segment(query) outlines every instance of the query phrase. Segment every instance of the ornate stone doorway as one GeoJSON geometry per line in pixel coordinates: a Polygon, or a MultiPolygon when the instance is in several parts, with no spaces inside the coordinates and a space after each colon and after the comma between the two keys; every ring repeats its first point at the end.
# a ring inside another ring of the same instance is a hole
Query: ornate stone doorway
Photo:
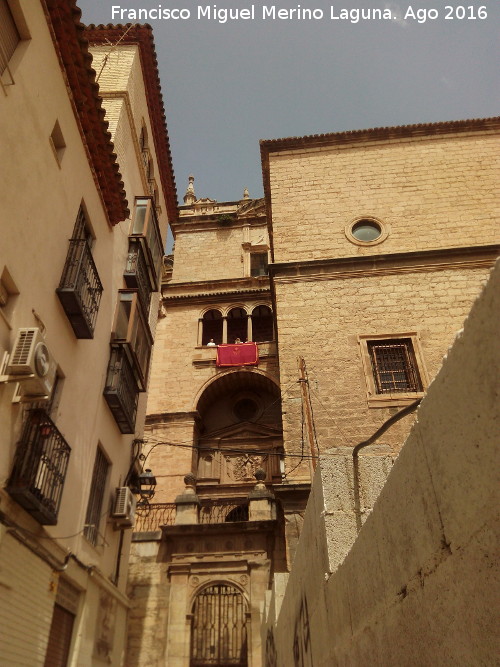
{"type": "Polygon", "coordinates": [[[191,633],[191,648],[190,667],[248,667],[247,652],[246,603],[240,591],[233,586],[226,584],[216,584],[203,589],[194,600],[191,633]]]}

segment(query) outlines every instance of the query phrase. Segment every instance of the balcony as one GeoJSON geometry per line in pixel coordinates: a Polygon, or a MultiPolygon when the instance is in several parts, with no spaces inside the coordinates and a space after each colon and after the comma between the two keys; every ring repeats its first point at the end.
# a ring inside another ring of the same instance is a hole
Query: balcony
{"type": "Polygon", "coordinates": [[[140,300],[143,306],[145,313],[148,313],[150,301],[151,292],[156,290],[156,279],[155,270],[157,269],[149,264],[149,256],[144,247],[141,238],[129,238],[129,247],[124,275],[125,284],[130,288],[137,289],[139,293],[140,300]]]}
{"type": "Polygon", "coordinates": [[[135,521],[134,532],[154,532],[160,530],[162,525],[174,525],[176,514],[176,503],[155,503],[142,507],[139,505],[136,510],[136,517],[135,521]]]}
{"type": "Polygon", "coordinates": [[[126,349],[122,344],[112,344],[104,392],[104,396],[122,434],[134,434],[135,426],[139,393],[133,368],[126,349]]]}
{"type": "Polygon", "coordinates": [[[153,199],[148,197],[144,197],[136,200],[135,205],[134,217],[130,237],[144,240],[144,246],[148,256],[147,262],[153,277],[154,283],[153,291],[159,290],[159,279],[161,272],[163,261],[164,250],[153,199]]]}
{"type": "Polygon", "coordinates": [[[94,329],[103,288],[88,244],[85,239],[71,239],[70,244],[60,284],[56,292],[77,338],[84,339],[93,339],[94,329]]]}
{"type": "MultiPolygon", "coordinates": [[[[249,521],[249,515],[248,498],[233,498],[231,499],[202,499],[199,515],[199,524],[221,524],[239,521],[249,521]]],[[[138,506],[134,528],[134,532],[155,532],[161,530],[161,526],[174,526],[176,522],[176,503],[152,503],[142,508],[138,506]]]]}
{"type": "Polygon", "coordinates": [[[17,446],[13,469],[6,488],[10,496],[36,519],[42,525],[56,525],[70,453],[71,449],[53,422],[43,410],[35,409],[28,412],[20,441],[17,446]]]}
{"type": "Polygon", "coordinates": [[[133,371],[140,391],[146,391],[153,340],[151,332],[143,310],[140,306],[140,299],[138,290],[120,290],[112,336],[112,343],[119,343],[128,349],[129,358],[133,365],[133,371]]]}
{"type": "Polygon", "coordinates": [[[240,521],[248,521],[249,517],[248,498],[233,498],[231,499],[206,499],[201,501],[199,517],[199,523],[204,524],[217,524],[240,521]]]}

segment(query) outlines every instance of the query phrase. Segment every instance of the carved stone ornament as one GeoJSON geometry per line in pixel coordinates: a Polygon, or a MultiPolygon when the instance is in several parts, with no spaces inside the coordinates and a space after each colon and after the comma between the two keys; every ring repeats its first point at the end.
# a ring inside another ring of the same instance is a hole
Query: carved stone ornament
{"type": "Polygon", "coordinates": [[[268,457],[247,454],[235,457],[226,456],[227,468],[228,476],[235,481],[253,481],[256,471],[263,466],[264,459],[268,457]]]}

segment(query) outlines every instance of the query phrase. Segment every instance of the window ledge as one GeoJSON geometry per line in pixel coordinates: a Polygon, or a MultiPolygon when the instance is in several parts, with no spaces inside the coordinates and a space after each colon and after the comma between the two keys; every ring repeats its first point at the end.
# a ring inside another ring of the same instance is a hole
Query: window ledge
{"type": "Polygon", "coordinates": [[[398,393],[374,396],[370,395],[367,397],[368,407],[372,408],[403,407],[409,405],[416,400],[424,397],[424,392],[415,392],[411,393],[398,393]]]}

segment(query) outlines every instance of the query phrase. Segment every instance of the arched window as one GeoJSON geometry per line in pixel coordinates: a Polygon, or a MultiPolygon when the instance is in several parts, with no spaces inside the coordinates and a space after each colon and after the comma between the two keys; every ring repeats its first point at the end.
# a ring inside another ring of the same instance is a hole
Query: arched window
{"type": "Polygon", "coordinates": [[[252,321],[252,341],[257,342],[269,341],[273,340],[273,318],[271,309],[265,305],[261,305],[254,308],[251,315],[252,321]]]}
{"type": "Polygon", "coordinates": [[[247,325],[247,319],[248,317],[246,311],[242,308],[237,307],[230,310],[227,316],[227,343],[234,343],[238,338],[242,342],[246,341],[248,336],[247,325]]]}
{"type": "Polygon", "coordinates": [[[203,589],[196,597],[193,605],[191,643],[190,667],[204,667],[220,665],[235,667],[246,667],[248,663],[247,652],[246,605],[243,595],[236,587],[226,584],[216,584],[203,589]]]}
{"type": "Polygon", "coordinates": [[[203,316],[202,323],[203,327],[202,334],[202,345],[207,345],[212,339],[215,344],[222,344],[223,328],[223,321],[221,312],[215,309],[213,309],[206,312],[203,316]]]}

